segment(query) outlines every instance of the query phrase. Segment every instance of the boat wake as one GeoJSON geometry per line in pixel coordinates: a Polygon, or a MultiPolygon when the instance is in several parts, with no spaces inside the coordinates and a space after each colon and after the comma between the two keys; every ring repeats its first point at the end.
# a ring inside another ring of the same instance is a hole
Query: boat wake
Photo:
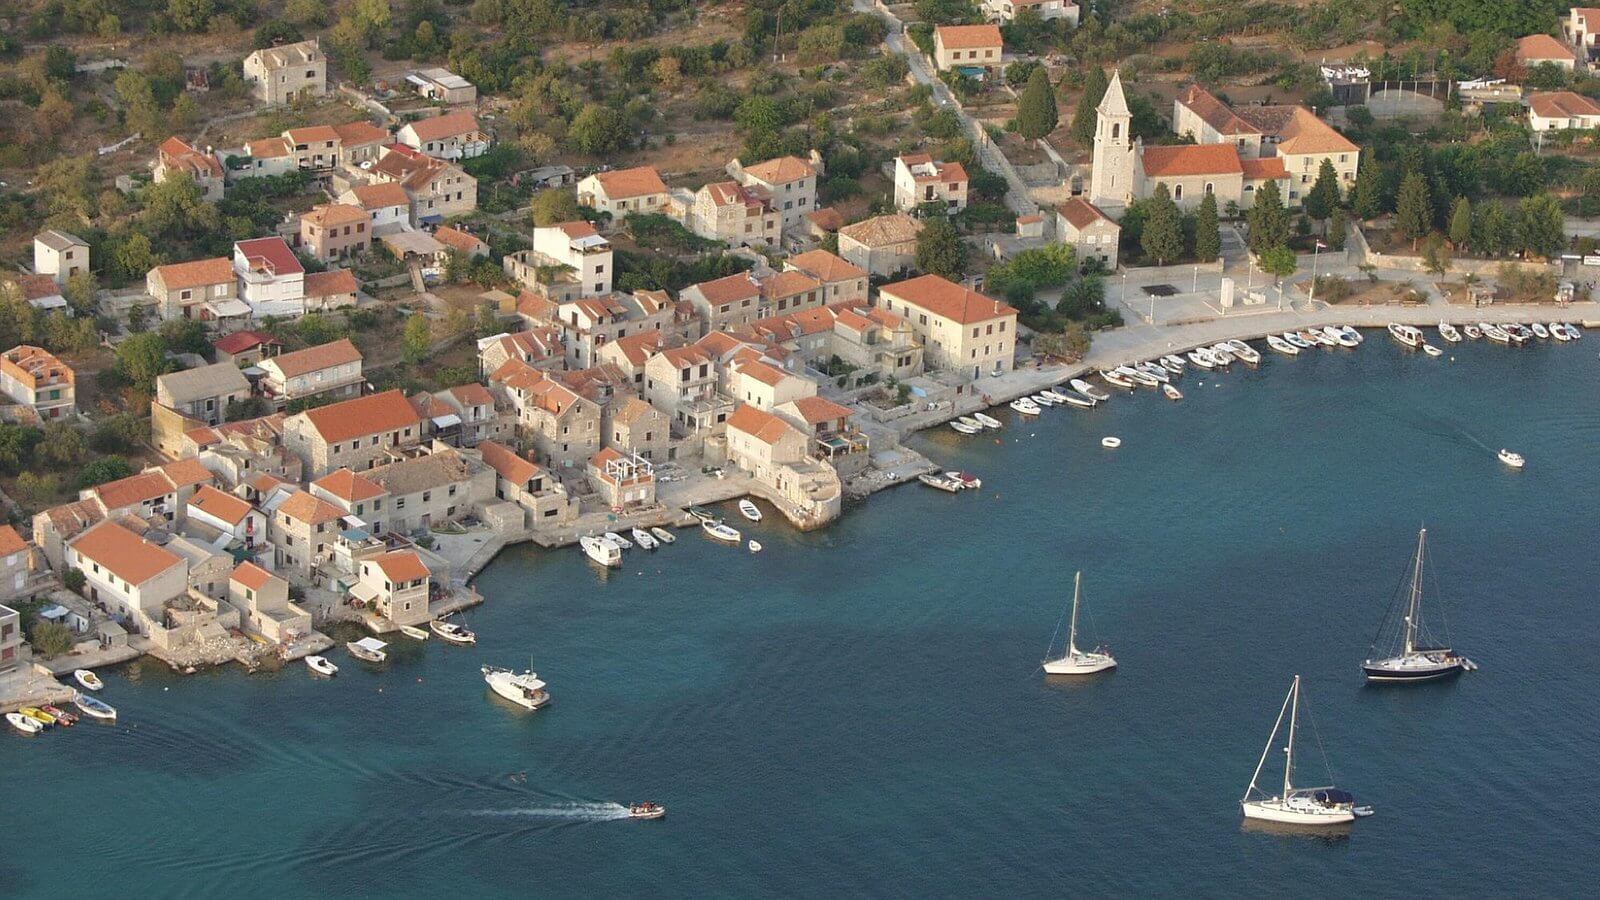
{"type": "Polygon", "coordinates": [[[607,821],[628,818],[630,814],[627,806],[618,803],[602,802],[574,802],[553,805],[497,809],[472,810],[469,815],[488,817],[550,819],[576,822],[593,821],[607,821]]]}

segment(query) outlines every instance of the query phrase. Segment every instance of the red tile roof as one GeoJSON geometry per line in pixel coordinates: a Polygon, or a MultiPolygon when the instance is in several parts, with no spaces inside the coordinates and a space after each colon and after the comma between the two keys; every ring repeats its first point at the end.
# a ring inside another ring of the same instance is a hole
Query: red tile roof
{"type": "Polygon", "coordinates": [[[374,557],[368,560],[379,568],[391,583],[397,584],[414,580],[427,580],[431,573],[416,552],[409,550],[397,550],[374,557]]]}
{"type": "Polygon", "coordinates": [[[93,527],[71,542],[70,546],[78,555],[98,564],[121,580],[131,585],[141,585],[182,563],[182,559],[168,550],[145,539],[116,522],[104,521],[93,527]]]}
{"type": "Polygon", "coordinates": [[[912,279],[884,286],[879,293],[889,295],[939,316],[963,324],[982,322],[1005,316],[1016,316],[1017,310],[1008,304],[988,297],[935,275],[924,275],[912,279]]]}
{"type": "Polygon", "coordinates": [[[1213,144],[1209,145],[1179,145],[1146,147],[1141,158],[1145,174],[1150,177],[1180,177],[1184,176],[1242,174],[1242,166],[1236,147],[1231,144],[1213,144]]]}
{"type": "Polygon", "coordinates": [[[239,564],[230,576],[231,580],[240,584],[251,591],[259,592],[276,577],[271,573],[252,562],[247,561],[239,564]]]}
{"type": "Polygon", "coordinates": [[[252,268],[268,271],[278,275],[303,274],[304,268],[286,242],[280,236],[242,241],[235,243],[236,252],[243,255],[247,262],[252,268]]]}
{"type": "Polygon", "coordinates": [[[395,389],[380,393],[352,399],[309,410],[301,414],[324,441],[332,443],[419,426],[421,419],[400,390],[395,389]]]}
{"type": "Polygon", "coordinates": [[[386,494],[384,489],[369,479],[346,468],[340,468],[313,482],[313,486],[331,495],[347,502],[360,502],[386,494]]]}
{"type": "Polygon", "coordinates": [[[235,332],[213,341],[213,346],[217,351],[231,355],[236,355],[259,346],[281,346],[282,342],[264,332],[252,330],[244,330],[235,332]]]}
{"type": "Polygon", "coordinates": [[[243,521],[254,508],[250,503],[219,490],[209,485],[203,485],[189,498],[188,505],[232,525],[236,525],[243,521]]]}
{"type": "Polygon", "coordinates": [[[666,193],[667,189],[654,166],[640,166],[632,168],[597,173],[593,175],[600,184],[608,199],[617,200],[666,193]]]}
{"type": "Polygon", "coordinates": [[[775,444],[794,428],[777,416],[742,403],[727,420],[728,428],[743,432],[766,444],[775,444]]]}
{"type": "Polygon", "coordinates": [[[974,49],[1001,46],[1003,42],[1000,30],[997,26],[990,24],[981,25],[945,25],[936,27],[936,39],[941,46],[948,49],[974,49]]]}

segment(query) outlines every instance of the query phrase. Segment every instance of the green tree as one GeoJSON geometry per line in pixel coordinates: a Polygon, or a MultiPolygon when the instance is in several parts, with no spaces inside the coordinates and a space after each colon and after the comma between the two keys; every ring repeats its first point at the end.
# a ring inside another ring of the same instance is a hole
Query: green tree
{"type": "Polygon", "coordinates": [[[499,333],[501,329],[498,315],[493,304],[488,303],[478,305],[475,316],[474,329],[478,337],[486,337],[499,333]]]}
{"type": "Polygon", "coordinates": [[[1279,245],[1263,252],[1259,257],[1259,267],[1265,272],[1272,275],[1279,280],[1293,275],[1298,266],[1298,260],[1295,253],[1285,245],[1279,245]]]}
{"type": "Polygon", "coordinates": [[[63,576],[63,583],[67,589],[81,594],[86,582],[86,575],[79,569],[75,567],[68,570],[63,576]]]}
{"type": "Polygon", "coordinates": [[[73,639],[72,631],[65,625],[61,623],[35,617],[29,630],[29,641],[34,651],[47,659],[64,654],[71,650],[73,639]]]}
{"type": "Polygon", "coordinates": [[[429,354],[431,338],[431,326],[427,316],[420,310],[412,313],[407,320],[402,339],[404,361],[411,365],[420,364],[429,354]]]}
{"type": "Polygon", "coordinates": [[[0,471],[9,474],[17,474],[30,464],[34,449],[43,436],[41,431],[31,427],[8,424],[0,424],[0,471]]]}
{"type": "Polygon", "coordinates": [[[1324,158],[1321,164],[1318,175],[1311,189],[1305,196],[1304,205],[1306,214],[1321,223],[1329,218],[1333,210],[1340,203],[1340,191],[1337,173],[1330,159],[1324,158]]]}
{"type": "Polygon", "coordinates": [[[579,220],[581,216],[575,192],[571,190],[561,189],[547,189],[534,196],[531,205],[531,216],[535,226],[546,226],[579,220]]]}
{"type": "Polygon", "coordinates": [[[1563,215],[1559,201],[1550,194],[1541,194],[1523,199],[1518,205],[1517,232],[1519,243],[1526,253],[1550,259],[1560,254],[1567,244],[1563,215]]]}
{"type": "Polygon", "coordinates": [[[70,275],[63,291],[65,298],[74,312],[79,315],[92,315],[97,307],[99,286],[97,280],[93,274],[86,270],[70,275]]]}
{"type": "Polygon", "coordinates": [[[1092,146],[1097,123],[1096,109],[1110,84],[1102,66],[1096,64],[1091,66],[1085,80],[1084,88],[1076,107],[1071,128],[1073,138],[1081,147],[1088,148],[1092,146]]]}
{"type": "Polygon", "coordinates": [[[155,378],[172,370],[171,362],[166,355],[167,348],[165,339],[157,332],[146,332],[129,337],[116,346],[116,368],[140,391],[147,394],[153,392],[155,378]]]}
{"type": "Polygon", "coordinates": [[[24,471],[17,476],[16,490],[27,503],[34,507],[44,507],[52,501],[60,490],[60,479],[53,474],[24,471]]]}
{"type": "Polygon", "coordinates": [[[1141,236],[1141,247],[1146,257],[1156,260],[1158,266],[1181,257],[1183,252],[1182,216],[1164,183],[1158,183],[1141,236]]]}
{"type": "Polygon", "coordinates": [[[205,30],[216,9],[214,0],[168,0],[168,15],[180,30],[194,32],[205,30]]]}
{"type": "Polygon", "coordinates": [[[162,113],[156,99],[151,81],[145,74],[126,68],[115,78],[114,89],[118,100],[122,105],[127,127],[152,137],[164,130],[162,113]]]}
{"type": "Polygon", "coordinates": [[[1250,250],[1259,256],[1269,250],[1279,247],[1286,247],[1290,237],[1291,223],[1288,213],[1283,207],[1280,189],[1275,181],[1267,181],[1257,192],[1255,200],[1246,217],[1249,234],[1248,243],[1250,250]]]}
{"type": "Polygon", "coordinates": [[[35,450],[35,459],[38,464],[53,469],[63,469],[77,465],[87,452],[87,442],[81,432],[63,422],[55,422],[45,426],[43,439],[35,450]]]}
{"type": "Polygon", "coordinates": [[[1493,257],[1505,255],[1515,249],[1517,237],[1515,225],[1503,205],[1495,202],[1484,202],[1475,207],[1472,245],[1478,253],[1493,257]]]}
{"type": "Polygon", "coordinates": [[[120,456],[107,456],[88,462],[79,472],[76,487],[81,490],[126,477],[134,473],[130,464],[120,456]]]}
{"type": "Polygon", "coordinates": [[[1414,251],[1419,240],[1431,232],[1433,227],[1433,212],[1427,184],[1420,172],[1413,171],[1407,174],[1401,183],[1397,198],[1395,224],[1397,233],[1403,238],[1410,240],[1414,251]]]}
{"type": "Polygon", "coordinates": [[[1423,247],[1423,259],[1426,270],[1437,276],[1442,276],[1450,267],[1452,260],[1452,253],[1449,245],[1443,237],[1437,234],[1430,234],[1423,247]]]}
{"type": "Polygon", "coordinates": [[[1058,113],[1055,95],[1045,69],[1041,66],[1033,70],[1024,89],[1018,99],[1016,120],[1018,134],[1030,140],[1037,140],[1051,133],[1058,125],[1058,113]]]}
{"type": "Polygon", "coordinates": [[[925,273],[938,275],[951,280],[960,280],[966,272],[967,247],[949,220],[943,217],[934,217],[926,222],[917,239],[915,258],[917,268],[925,273]]]}
{"type": "Polygon", "coordinates": [[[1370,153],[1364,155],[1352,194],[1352,210],[1359,220],[1369,220],[1382,213],[1382,188],[1383,174],[1380,164],[1370,159],[1370,153]]]}
{"type": "Polygon", "coordinates": [[[573,119],[568,129],[568,139],[579,152],[590,155],[598,155],[621,149],[626,141],[626,126],[620,112],[609,107],[591,103],[584,106],[573,119]]]}
{"type": "Polygon", "coordinates": [[[1347,213],[1343,207],[1335,207],[1328,231],[1328,245],[1336,251],[1343,251],[1345,247],[1349,225],[1347,213]]]}
{"type": "Polygon", "coordinates": [[[1474,220],[1472,207],[1470,201],[1465,197],[1458,197],[1453,207],[1449,227],[1449,238],[1453,246],[1458,250],[1467,246],[1471,241],[1474,220]]]}
{"type": "Polygon", "coordinates": [[[1221,256],[1221,246],[1220,227],[1215,194],[1207,193],[1203,197],[1196,212],[1194,229],[1195,257],[1202,261],[1212,261],[1221,256]]]}

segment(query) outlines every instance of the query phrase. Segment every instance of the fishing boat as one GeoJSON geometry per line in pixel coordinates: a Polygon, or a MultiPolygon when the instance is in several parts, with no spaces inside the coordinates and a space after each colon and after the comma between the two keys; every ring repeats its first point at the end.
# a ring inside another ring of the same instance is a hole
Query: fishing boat
{"type": "Polygon", "coordinates": [[[382,663],[388,658],[385,649],[388,645],[384,642],[372,637],[367,637],[359,640],[346,643],[347,651],[356,658],[370,663],[382,663]]]}
{"type": "Polygon", "coordinates": [[[1133,367],[1124,365],[1117,368],[1116,373],[1121,375],[1137,384],[1154,387],[1160,383],[1154,376],[1133,367]]]}
{"type": "Polygon", "coordinates": [[[4,715],[6,720],[15,730],[27,735],[36,735],[44,730],[44,726],[35,720],[19,712],[9,712],[4,715]]]}
{"type": "Polygon", "coordinates": [[[1074,391],[1067,391],[1063,392],[1057,391],[1062,398],[1062,402],[1066,404],[1081,408],[1091,408],[1096,406],[1098,401],[1093,398],[1084,395],[1074,391]]]}
{"type": "Polygon", "coordinates": [[[1094,386],[1084,379],[1074,378],[1069,383],[1072,389],[1097,402],[1105,402],[1112,398],[1110,394],[1094,386]]]}
{"type": "Polygon", "coordinates": [[[1549,339],[1550,333],[1544,324],[1537,322],[1533,322],[1529,327],[1534,335],[1540,339],[1549,339]]]}
{"type": "Polygon", "coordinates": [[[977,434],[981,429],[977,427],[965,424],[957,420],[947,423],[951,429],[965,435],[970,435],[977,434]]]}
{"type": "Polygon", "coordinates": [[[653,550],[657,548],[659,544],[655,538],[647,531],[637,526],[631,529],[631,537],[635,544],[646,550],[653,550]]]}
{"type": "Polygon", "coordinates": [[[763,549],[763,545],[758,541],[753,539],[748,542],[748,548],[751,553],[760,553],[763,549]]]}
{"type": "Polygon", "coordinates": [[[605,567],[620,567],[622,560],[622,552],[617,546],[601,537],[593,535],[584,535],[579,538],[580,548],[590,560],[605,567]]]}
{"type": "Polygon", "coordinates": [[[623,537],[619,533],[609,531],[603,534],[603,539],[620,550],[625,550],[633,548],[632,542],[623,537]]]}
{"type": "Polygon", "coordinates": [[[1040,393],[1058,405],[1063,404],[1067,402],[1067,395],[1058,390],[1053,388],[1042,390],[1040,393]]]}
{"type": "Polygon", "coordinates": [[[959,416],[956,421],[972,428],[976,431],[981,431],[985,426],[974,417],[966,416],[959,416]]]}
{"type": "Polygon", "coordinates": [[[1484,335],[1491,341],[1508,345],[1511,341],[1509,334],[1499,327],[1490,323],[1479,323],[1479,327],[1484,335]]]}
{"type": "Polygon", "coordinates": [[[1171,371],[1175,373],[1181,373],[1185,368],[1185,362],[1183,358],[1176,354],[1170,354],[1161,358],[1162,363],[1171,371]]]}
{"type": "Polygon", "coordinates": [[[42,726],[46,728],[53,727],[56,723],[56,719],[48,713],[36,707],[29,706],[20,708],[19,712],[37,722],[42,726]]]}
{"type": "Polygon", "coordinates": [[[410,625],[401,625],[398,630],[405,636],[413,640],[424,641],[428,639],[429,634],[427,630],[410,625]]]}
{"type": "Polygon", "coordinates": [[[955,471],[948,471],[944,473],[945,477],[954,480],[959,484],[961,488],[966,490],[979,489],[982,487],[982,482],[979,477],[970,473],[955,471]]]}
{"type": "Polygon", "coordinates": [[[93,671],[86,669],[77,669],[73,674],[75,679],[80,686],[87,690],[94,691],[100,691],[104,686],[103,682],[93,671]]]}
{"type": "Polygon", "coordinates": [[[1260,353],[1243,341],[1238,339],[1234,339],[1227,342],[1228,349],[1236,356],[1250,365],[1256,365],[1260,363],[1262,358],[1260,353]]]}
{"type": "Polygon", "coordinates": [[[1357,345],[1361,344],[1364,340],[1363,336],[1357,328],[1349,325],[1336,326],[1348,337],[1355,341],[1357,345]]]}
{"type": "Polygon", "coordinates": [[[940,473],[926,473],[917,476],[920,482],[932,488],[952,493],[960,492],[963,488],[961,483],[940,473]]]}
{"type": "Polygon", "coordinates": [[[663,818],[666,814],[666,808],[658,803],[646,801],[629,805],[629,818],[633,819],[650,820],[663,818]]]}
{"type": "Polygon", "coordinates": [[[93,718],[105,721],[114,721],[117,717],[117,711],[108,704],[81,692],[76,692],[72,702],[82,713],[93,718]]]}
{"type": "Polygon", "coordinates": [[[1546,327],[1553,338],[1560,342],[1568,342],[1572,340],[1571,336],[1567,332],[1564,326],[1559,323],[1552,322],[1546,327]]]}
{"type": "Polygon", "coordinates": [[[1037,405],[1027,398],[1019,398],[1010,402],[1009,407],[1022,415],[1036,416],[1040,415],[1042,411],[1037,405]]]}
{"type": "Polygon", "coordinates": [[[740,532],[720,521],[702,522],[702,530],[710,537],[717,540],[736,544],[740,542],[741,538],[740,532]]]}
{"type": "Polygon", "coordinates": [[[1441,356],[1443,351],[1439,348],[1427,343],[1421,344],[1421,348],[1429,357],[1437,357],[1441,356]]]}
{"type": "Polygon", "coordinates": [[[1077,616],[1080,599],[1081,571],[1075,574],[1073,597],[1071,603],[1069,638],[1063,655],[1057,658],[1047,658],[1051,648],[1047,646],[1047,657],[1041,664],[1047,675],[1088,675],[1114,668],[1117,664],[1115,660],[1103,646],[1091,651],[1081,651],[1075,645],[1077,616]]]}
{"type": "Polygon", "coordinates": [[[1167,383],[1170,379],[1170,375],[1163,366],[1153,362],[1142,362],[1137,364],[1135,368],[1153,378],[1160,383],[1167,383]]]}
{"type": "Polygon", "coordinates": [[[1423,342],[1423,336],[1419,330],[1411,326],[1399,323],[1388,323],[1387,329],[1391,336],[1402,345],[1415,349],[1421,346],[1423,342]]]}
{"type": "Polygon", "coordinates": [[[519,673],[509,669],[485,665],[480,668],[485,681],[497,695],[530,711],[536,710],[547,704],[551,698],[546,685],[531,669],[519,673]]]}
{"type": "Polygon", "coordinates": [[[670,531],[661,527],[652,527],[650,530],[653,537],[663,544],[671,544],[675,542],[675,535],[670,531]]]}
{"type": "Polygon", "coordinates": [[[1497,455],[1500,461],[1513,468],[1519,469],[1525,467],[1525,459],[1521,454],[1502,448],[1497,455]]]}
{"type": "Polygon", "coordinates": [[[1511,344],[1519,346],[1532,340],[1532,333],[1518,323],[1507,323],[1500,326],[1501,330],[1505,332],[1511,344]]]}
{"type": "Polygon", "coordinates": [[[1186,357],[1195,365],[1206,370],[1210,370],[1214,368],[1216,364],[1210,354],[1201,348],[1190,351],[1186,357]]]}
{"type": "Polygon", "coordinates": [[[972,419],[987,429],[998,430],[1002,428],[1002,424],[998,419],[981,412],[972,414],[972,419]]]}
{"type": "Polygon", "coordinates": [[[1279,336],[1269,334],[1266,338],[1267,343],[1270,348],[1278,352],[1288,355],[1297,355],[1300,350],[1279,336]]]}
{"type": "Polygon", "coordinates": [[[744,518],[751,522],[760,522],[762,519],[762,514],[758,507],[748,498],[742,498],[737,505],[739,511],[744,518]]]}
{"type": "Polygon", "coordinates": [[[1440,321],[1437,327],[1440,335],[1445,341],[1452,343],[1460,342],[1462,338],[1460,331],[1447,321],[1440,321]]]}
{"type": "Polygon", "coordinates": [[[1133,381],[1115,371],[1105,370],[1098,370],[1098,375],[1104,380],[1111,385],[1127,389],[1132,389],[1134,385],[1133,381]]]}
{"type": "Polygon", "coordinates": [[[706,508],[697,506],[691,506],[686,509],[687,513],[702,522],[716,520],[720,518],[715,512],[706,508]]]}
{"type": "Polygon", "coordinates": [[[1462,325],[1461,330],[1465,337],[1474,341],[1482,339],[1484,335],[1481,329],[1477,326],[1469,323],[1462,325]]]}
{"type": "Polygon", "coordinates": [[[1295,759],[1294,747],[1298,723],[1298,707],[1300,703],[1300,676],[1296,675],[1241,804],[1243,815],[1247,819],[1299,826],[1330,826],[1351,823],[1356,817],[1371,813],[1365,806],[1358,811],[1351,793],[1334,787],[1296,788],[1292,783],[1295,759]],[[1284,720],[1288,716],[1288,739],[1284,751],[1284,775],[1281,793],[1271,797],[1258,787],[1258,782],[1284,720]]]}
{"type": "Polygon", "coordinates": [[[1207,348],[1214,360],[1224,366],[1228,366],[1239,359],[1237,355],[1229,345],[1225,342],[1220,342],[1207,348]]]}
{"type": "Polygon", "coordinates": [[[1309,346],[1313,347],[1320,346],[1327,346],[1329,343],[1321,333],[1319,329],[1306,328],[1296,331],[1297,335],[1309,346]]]}
{"type": "Polygon", "coordinates": [[[1054,401],[1042,394],[1035,394],[1024,398],[1029,400],[1041,408],[1048,408],[1056,405],[1054,401]]]}
{"type": "Polygon", "coordinates": [[[324,656],[316,655],[305,656],[305,664],[313,673],[328,677],[335,677],[338,672],[338,667],[324,656]]]}
{"type": "Polygon", "coordinates": [[[450,643],[460,645],[471,645],[476,643],[476,634],[461,624],[440,619],[430,621],[430,629],[442,639],[450,643]]]}
{"type": "Polygon", "coordinates": [[[1360,341],[1348,332],[1337,327],[1333,326],[1326,326],[1324,330],[1325,334],[1337,343],[1341,347],[1349,349],[1353,349],[1359,346],[1360,341]]]}
{"type": "Polygon", "coordinates": [[[1410,585],[1404,597],[1393,607],[1382,623],[1373,644],[1375,650],[1381,642],[1389,647],[1389,655],[1365,660],[1361,666],[1368,680],[1374,682],[1408,682],[1428,680],[1454,675],[1477,666],[1450,648],[1418,643],[1428,640],[1421,617],[1422,590],[1426,531],[1423,527],[1410,567],[1410,585]],[[1395,629],[1394,614],[1399,613],[1401,617],[1395,629]]]}
{"type": "Polygon", "coordinates": [[[52,717],[58,725],[65,727],[70,727],[78,722],[78,717],[70,712],[67,712],[54,705],[47,704],[39,707],[46,713],[52,717]]]}
{"type": "Polygon", "coordinates": [[[1295,331],[1285,331],[1282,336],[1285,342],[1299,349],[1310,349],[1311,345],[1295,331]]]}
{"type": "Polygon", "coordinates": [[[1166,384],[1162,386],[1163,394],[1170,400],[1176,401],[1181,400],[1183,395],[1176,387],[1170,384],[1166,384]]]}

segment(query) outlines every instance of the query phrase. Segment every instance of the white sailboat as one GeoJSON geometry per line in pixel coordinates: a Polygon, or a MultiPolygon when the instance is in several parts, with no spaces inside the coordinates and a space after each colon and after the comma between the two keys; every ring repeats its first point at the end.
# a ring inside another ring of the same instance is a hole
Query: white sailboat
{"type": "Polygon", "coordinates": [[[1292,783],[1294,764],[1294,745],[1298,721],[1298,708],[1300,700],[1300,676],[1296,675],[1245,795],[1240,802],[1245,819],[1301,826],[1328,826],[1346,824],[1358,817],[1372,814],[1370,807],[1355,807],[1353,795],[1336,787],[1296,788],[1292,783]],[[1280,795],[1268,796],[1257,784],[1286,714],[1289,718],[1288,739],[1284,749],[1285,757],[1283,784],[1280,795]]]}
{"type": "MultiPolygon", "coordinates": [[[[1374,682],[1409,682],[1436,679],[1476,668],[1476,664],[1458,654],[1449,647],[1418,646],[1419,637],[1426,640],[1421,621],[1422,582],[1426,532],[1424,527],[1419,533],[1419,539],[1412,565],[1411,582],[1404,604],[1397,651],[1381,658],[1365,660],[1362,667],[1367,679],[1374,682]]],[[[1386,618],[1374,646],[1383,638],[1390,620],[1386,618]]]]}
{"type": "Polygon", "coordinates": [[[1075,574],[1074,590],[1071,608],[1069,636],[1064,655],[1058,658],[1044,660],[1042,664],[1044,671],[1049,675],[1083,675],[1092,674],[1114,668],[1117,664],[1114,658],[1102,646],[1093,651],[1081,651],[1075,645],[1077,616],[1080,598],[1081,571],[1075,574]]]}

